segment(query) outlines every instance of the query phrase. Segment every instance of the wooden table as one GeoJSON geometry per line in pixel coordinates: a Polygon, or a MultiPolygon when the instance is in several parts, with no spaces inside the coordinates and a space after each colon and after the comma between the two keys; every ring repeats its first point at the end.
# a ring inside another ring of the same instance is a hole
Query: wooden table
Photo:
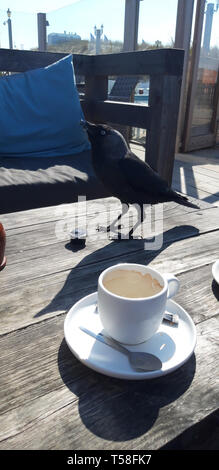
{"type": "MultiPolygon", "coordinates": [[[[89,201],[86,208],[91,232],[83,249],[73,249],[67,236],[61,240],[61,233],[68,231],[79,207],[79,227],[84,225],[84,202],[74,204],[4,215],[0,217],[7,233],[7,267],[0,273],[1,347],[0,398],[1,408],[0,449],[106,449],[110,450],[175,449],[218,449],[218,432],[219,428],[218,405],[219,390],[218,379],[218,336],[219,286],[212,280],[211,265],[219,256],[219,209],[200,201],[200,210],[191,209],[172,203],[164,204],[164,230],[163,246],[157,251],[144,251],[144,241],[140,239],[117,241],[107,239],[104,233],[97,234],[96,230],[98,205],[100,201],[89,201]],[[190,314],[197,327],[197,343],[194,354],[184,365],[171,374],[153,380],[129,381],[108,377],[94,371],[79,362],[70,351],[64,338],[63,326],[67,311],[74,303],[85,295],[96,291],[98,276],[103,269],[120,261],[149,264],[162,272],[171,271],[180,278],[181,288],[175,300],[190,314]]],[[[117,214],[121,206],[115,198],[109,198],[102,201],[100,223],[109,208],[117,214]]]]}

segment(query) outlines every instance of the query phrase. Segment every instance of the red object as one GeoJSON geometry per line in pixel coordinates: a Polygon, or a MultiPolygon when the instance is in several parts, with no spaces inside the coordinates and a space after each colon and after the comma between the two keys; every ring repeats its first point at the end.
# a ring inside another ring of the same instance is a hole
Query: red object
{"type": "Polygon", "coordinates": [[[5,267],[6,263],[5,251],[6,239],[6,234],[3,226],[0,222],[0,271],[5,267]]]}

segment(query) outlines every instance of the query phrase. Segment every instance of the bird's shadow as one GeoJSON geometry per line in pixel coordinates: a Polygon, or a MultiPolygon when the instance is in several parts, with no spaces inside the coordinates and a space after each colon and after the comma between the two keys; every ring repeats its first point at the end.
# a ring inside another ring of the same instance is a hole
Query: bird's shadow
{"type": "Polygon", "coordinates": [[[176,241],[182,239],[182,233],[184,238],[198,235],[199,231],[197,228],[191,225],[181,225],[170,229],[164,232],[162,236],[162,246],[156,249],[147,249],[148,239],[118,240],[113,240],[106,245],[86,255],[86,250],[86,246],[74,244],[69,242],[65,244],[65,248],[73,254],[81,250],[85,255],[72,269],[68,275],[63,286],[48,305],[34,315],[38,317],[64,308],[67,311],[74,303],[85,295],[87,295],[97,290],[97,283],[99,274],[105,269],[113,264],[117,264],[119,256],[119,262],[127,262],[138,263],[148,265],[163,251],[176,241]],[[83,283],[77,281],[81,277],[78,268],[84,266],[84,276],[87,276],[86,292],[83,291],[83,283]],[[90,271],[90,265],[94,265],[94,269],[90,271]]]}

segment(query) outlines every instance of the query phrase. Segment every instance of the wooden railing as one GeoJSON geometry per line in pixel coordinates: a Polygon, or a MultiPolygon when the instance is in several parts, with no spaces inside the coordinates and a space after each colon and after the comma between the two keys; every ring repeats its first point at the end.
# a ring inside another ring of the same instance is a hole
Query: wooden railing
{"type": "MultiPolygon", "coordinates": [[[[179,49],[158,49],[154,50],[139,51],[115,54],[90,56],[77,54],[73,55],[75,74],[85,76],[85,93],[81,99],[81,103],[86,119],[95,122],[107,122],[147,129],[146,146],[146,161],[164,178],[171,184],[174,159],[177,124],[184,55],[184,51],[179,49]],[[149,106],[139,104],[118,102],[107,100],[108,94],[108,76],[150,75],[149,106]]],[[[0,71],[19,72],[46,66],[58,60],[68,54],[46,52],[0,49],[0,71]]]]}

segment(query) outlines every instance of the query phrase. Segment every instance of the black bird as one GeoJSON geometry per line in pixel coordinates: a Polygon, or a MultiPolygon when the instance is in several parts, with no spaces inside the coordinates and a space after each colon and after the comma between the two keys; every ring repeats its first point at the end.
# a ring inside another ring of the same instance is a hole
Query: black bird
{"type": "MultiPolygon", "coordinates": [[[[81,125],[86,129],[92,148],[92,163],[96,174],[98,178],[109,192],[120,200],[122,204],[126,204],[126,208],[131,204],[137,204],[142,208],[141,223],[144,217],[143,210],[143,204],[155,204],[170,201],[174,201],[187,207],[199,208],[195,204],[191,203],[187,198],[179,194],[170,188],[165,180],[160,177],[147,163],[139,159],[130,149],[125,139],[119,132],[104,124],[94,124],[87,121],[81,121],[81,125]]],[[[108,226],[107,230],[111,229],[108,226]]],[[[119,217],[123,215],[124,211],[119,217]]]]}

